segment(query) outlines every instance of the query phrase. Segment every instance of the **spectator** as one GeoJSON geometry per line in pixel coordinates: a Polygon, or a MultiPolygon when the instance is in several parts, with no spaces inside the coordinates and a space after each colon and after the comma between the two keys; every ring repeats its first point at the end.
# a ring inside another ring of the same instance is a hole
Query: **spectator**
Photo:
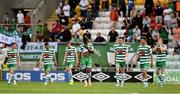
{"type": "Polygon", "coordinates": [[[100,32],[98,32],[96,37],[94,41],[95,42],[105,42],[105,41],[104,37],[102,37],[100,32]]]}
{"type": "MultiPolygon", "coordinates": [[[[27,43],[31,41],[31,39],[27,30],[29,29],[25,27],[25,29],[22,33],[22,43],[23,43],[21,47],[21,49],[25,49],[27,43]]],[[[40,38],[39,40],[41,41],[40,38]]],[[[37,37],[38,37],[38,36],[37,35],[37,37]]]]}
{"type": "Polygon", "coordinates": [[[59,23],[58,19],[55,24],[52,25],[52,30],[51,35],[52,41],[55,41],[57,37],[61,32],[61,31],[63,28],[63,26],[59,23]]]}
{"type": "Polygon", "coordinates": [[[59,15],[58,18],[59,16],[59,21],[61,25],[68,26],[69,22],[68,17],[63,14],[65,13],[61,13],[60,17],[59,15]]]}
{"type": "Polygon", "coordinates": [[[126,35],[126,39],[128,42],[132,42],[133,40],[133,33],[134,35],[133,29],[133,25],[130,25],[130,26],[127,31],[125,37],[126,35]]]}
{"type": "Polygon", "coordinates": [[[77,18],[78,16],[78,18],[81,17],[81,8],[79,4],[75,7],[74,13],[75,11],[74,15],[75,13],[77,18]]]}
{"type": "Polygon", "coordinates": [[[65,1],[65,5],[63,6],[62,11],[63,11],[65,16],[68,17],[70,17],[70,7],[67,1],[65,1]]]}
{"type": "Polygon", "coordinates": [[[109,10],[109,0],[101,0],[102,4],[102,8],[104,11],[109,10]]]}
{"type": "Polygon", "coordinates": [[[116,30],[115,32],[115,28],[112,27],[111,31],[108,33],[108,38],[109,42],[115,42],[117,37],[118,37],[118,34],[116,30]]]}
{"type": "Polygon", "coordinates": [[[172,2],[174,6],[175,12],[177,7],[176,6],[177,0],[172,0],[172,2]]]}
{"type": "Polygon", "coordinates": [[[61,34],[60,32],[59,38],[61,41],[62,42],[67,42],[71,40],[72,36],[71,31],[70,32],[69,27],[65,27],[65,29],[61,34]]]}
{"type": "Polygon", "coordinates": [[[133,35],[134,33],[133,37],[134,41],[138,42],[140,39],[141,35],[141,31],[138,26],[137,24],[133,30],[133,35]]]}
{"type": "Polygon", "coordinates": [[[27,12],[25,18],[25,22],[27,30],[30,26],[31,22],[30,16],[30,12],[27,12]]]}
{"type": "Polygon", "coordinates": [[[130,17],[131,11],[135,6],[134,5],[134,0],[128,0],[128,17],[130,17]]]}
{"type": "Polygon", "coordinates": [[[124,18],[126,15],[126,5],[125,0],[119,0],[119,5],[118,3],[119,7],[119,16],[122,10],[123,16],[124,18]]]}
{"type": "Polygon", "coordinates": [[[83,34],[83,38],[86,36],[90,41],[91,39],[91,33],[88,31],[87,31],[83,34]]]}
{"type": "Polygon", "coordinates": [[[17,22],[14,16],[11,20],[10,25],[11,23],[11,29],[12,31],[16,30],[16,26],[17,22]]]}
{"type": "Polygon", "coordinates": [[[171,17],[172,9],[171,9],[166,6],[165,7],[165,8],[163,12],[164,18],[164,23],[169,30],[170,27],[170,21],[171,17]]]}
{"type": "Polygon", "coordinates": [[[131,22],[130,18],[129,20],[127,16],[126,15],[123,21],[123,22],[125,26],[126,27],[122,27],[122,29],[128,28],[130,26],[131,22]]]}
{"type": "Polygon", "coordinates": [[[112,5],[114,5],[118,6],[119,11],[119,15],[123,16],[124,18],[126,15],[126,5],[125,0],[112,0],[112,5]],[[121,11],[123,14],[124,15],[121,15],[121,11]]]}
{"type": "Polygon", "coordinates": [[[57,16],[58,16],[62,13],[64,12],[61,12],[61,9],[62,5],[60,1],[60,4],[56,10],[57,11],[55,11],[57,16]]]}
{"type": "Polygon", "coordinates": [[[76,21],[78,20],[73,18],[72,21],[73,25],[72,26],[72,33],[73,35],[76,34],[79,36],[79,32],[81,28],[80,24],[76,21]]]}
{"type": "MultiPolygon", "coordinates": [[[[173,42],[174,46],[173,44],[174,49],[177,49],[180,47],[180,29],[177,24],[173,29],[173,42]]],[[[177,50],[175,50],[175,51],[176,51],[177,50]]]]}
{"type": "Polygon", "coordinates": [[[87,7],[89,3],[88,4],[88,0],[81,0],[79,3],[79,4],[81,8],[81,16],[86,17],[87,11],[87,7]]]}
{"type": "Polygon", "coordinates": [[[18,24],[24,24],[24,15],[20,9],[17,15],[17,20],[18,24]]]}
{"type": "Polygon", "coordinates": [[[113,6],[113,8],[110,13],[110,18],[111,24],[111,28],[117,28],[118,20],[118,13],[117,6],[113,6]]]}
{"type": "Polygon", "coordinates": [[[159,38],[160,36],[163,40],[163,44],[166,44],[167,46],[169,38],[168,37],[169,31],[168,33],[169,30],[166,25],[163,25],[161,29],[159,31],[159,38]]]}
{"type": "Polygon", "coordinates": [[[168,6],[172,11],[172,13],[175,13],[175,8],[173,3],[172,0],[169,0],[168,5],[168,6]]]}
{"type": "Polygon", "coordinates": [[[146,16],[150,16],[153,12],[154,3],[153,0],[145,0],[145,5],[144,6],[146,10],[145,9],[146,16]]]}
{"type": "MultiPolygon", "coordinates": [[[[150,32],[152,36],[152,38],[156,43],[158,39],[158,28],[156,27],[155,29],[149,30],[152,32],[150,32]]],[[[150,29],[151,29],[151,28],[150,27],[150,29]]]]}
{"type": "Polygon", "coordinates": [[[43,34],[43,41],[45,42],[49,42],[50,40],[50,30],[48,28],[48,24],[44,24],[44,28],[43,31],[44,29],[43,34]]]}
{"type": "Polygon", "coordinates": [[[87,27],[86,24],[87,26],[86,22],[86,18],[85,17],[81,17],[80,21],[79,22],[80,25],[82,29],[87,29],[87,27]]]}
{"type": "Polygon", "coordinates": [[[143,19],[142,15],[140,15],[140,11],[138,10],[136,15],[133,19],[133,25],[138,25],[141,30],[143,25],[143,23],[142,25],[143,19]]]}
{"type": "Polygon", "coordinates": [[[96,17],[98,17],[99,7],[99,5],[100,1],[98,0],[91,0],[90,5],[92,8],[91,7],[92,14],[96,17]]]}
{"type": "Polygon", "coordinates": [[[180,26],[180,17],[179,12],[176,12],[177,21],[179,28],[180,26]]]}
{"type": "Polygon", "coordinates": [[[95,16],[92,12],[92,10],[90,6],[88,9],[86,21],[86,29],[92,29],[93,25],[93,21],[95,18],[95,16]]]}
{"type": "Polygon", "coordinates": [[[101,72],[101,68],[99,64],[94,64],[92,70],[90,71],[95,72],[101,72]]]}
{"type": "Polygon", "coordinates": [[[78,5],[80,0],[67,0],[70,2],[68,2],[71,7],[70,6],[71,16],[72,18],[75,14],[75,12],[78,13],[80,13],[75,11],[75,10],[78,5]]]}
{"type": "MultiPolygon", "coordinates": [[[[179,24],[177,23],[177,19],[173,13],[171,16],[170,22],[170,26],[171,32],[173,28],[177,26],[175,25],[179,24]]],[[[173,34],[173,33],[172,32],[172,34],[173,34]]]]}
{"type": "Polygon", "coordinates": [[[158,1],[156,8],[155,6],[156,12],[156,24],[158,22],[162,23],[162,18],[163,12],[163,8],[160,1],[158,1]]]}
{"type": "Polygon", "coordinates": [[[143,29],[145,26],[150,27],[150,20],[149,16],[145,16],[147,17],[143,18],[143,29]]]}
{"type": "Polygon", "coordinates": [[[43,25],[41,21],[42,20],[38,20],[36,28],[36,39],[34,40],[38,41],[42,41],[43,29],[43,25]]]}
{"type": "Polygon", "coordinates": [[[156,17],[153,13],[150,18],[150,27],[154,29],[156,26],[156,17]]]}
{"type": "Polygon", "coordinates": [[[10,22],[10,18],[8,13],[6,13],[3,17],[2,21],[4,22],[2,23],[6,23],[5,24],[10,22]]]}

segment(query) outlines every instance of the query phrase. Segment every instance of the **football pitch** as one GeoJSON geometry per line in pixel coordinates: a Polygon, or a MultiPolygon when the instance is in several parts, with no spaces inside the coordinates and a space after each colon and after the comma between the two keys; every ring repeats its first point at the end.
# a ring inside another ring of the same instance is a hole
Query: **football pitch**
{"type": "Polygon", "coordinates": [[[13,94],[11,93],[20,94],[180,94],[180,85],[171,84],[167,84],[162,88],[160,87],[156,84],[149,84],[149,87],[145,89],[142,84],[143,83],[125,83],[124,87],[115,87],[115,83],[107,83],[101,82],[103,83],[98,82],[94,82],[92,86],[90,87],[83,87],[83,83],[77,82],[72,86],[70,86],[66,83],[63,83],[55,82],[52,84],[50,83],[46,86],[43,85],[43,83],[37,82],[18,82],[18,84],[16,85],[7,85],[7,83],[5,82],[0,82],[0,94],[13,94]]]}

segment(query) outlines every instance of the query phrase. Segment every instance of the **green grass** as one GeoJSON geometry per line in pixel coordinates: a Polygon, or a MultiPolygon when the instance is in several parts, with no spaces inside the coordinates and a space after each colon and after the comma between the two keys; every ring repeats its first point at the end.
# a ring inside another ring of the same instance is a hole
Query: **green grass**
{"type": "Polygon", "coordinates": [[[124,87],[115,87],[115,83],[104,83],[96,82],[95,84],[94,82],[92,87],[83,87],[83,83],[76,82],[73,86],[70,86],[66,83],[59,83],[57,82],[52,84],[50,83],[46,86],[43,85],[43,83],[37,82],[18,82],[18,85],[7,85],[7,83],[3,82],[1,82],[0,85],[0,94],[7,93],[5,94],[13,93],[20,94],[29,93],[34,93],[38,94],[43,93],[43,94],[47,93],[52,94],[52,93],[65,94],[120,94],[146,94],[144,93],[153,94],[172,94],[177,93],[175,94],[180,94],[180,85],[170,84],[166,84],[165,87],[161,88],[157,86],[159,85],[153,84],[149,84],[149,87],[145,89],[143,87],[142,83],[125,83],[124,87]]]}

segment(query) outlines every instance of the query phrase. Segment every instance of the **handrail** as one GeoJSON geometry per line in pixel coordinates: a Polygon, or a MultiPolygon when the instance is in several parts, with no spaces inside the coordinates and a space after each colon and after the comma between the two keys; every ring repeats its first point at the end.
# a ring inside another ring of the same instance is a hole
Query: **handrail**
{"type": "Polygon", "coordinates": [[[40,3],[35,9],[32,14],[32,16],[36,14],[42,7],[45,3],[45,0],[42,0],[40,3]]]}

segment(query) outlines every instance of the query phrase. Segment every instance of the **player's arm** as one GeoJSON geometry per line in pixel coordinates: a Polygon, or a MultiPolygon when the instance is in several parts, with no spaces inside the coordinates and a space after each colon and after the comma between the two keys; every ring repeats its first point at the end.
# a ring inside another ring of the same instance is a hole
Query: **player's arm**
{"type": "Polygon", "coordinates": [[[65,64],[67,55],[67,52],[65,52],[63,60],[63,66],[65,64]]]}
{"type": "Polygon", "coordinates": [[[150,52],[150,64],[151,62],[150,66],[153,67],[153,54],[151,48],[149,48],[150,52]]]}
{"type": "Polygon", "coordinates": [[[78,52],[76,50],[75,54],[76,58],[76,63],[78,66],[79,63],[78,52]]]}
{"type": "Polygon", "coordinates": [[[166,51],[167,49],[161,45],[160,46],[160,50],[162,51],[166,51]]]}
{"type": "Polygon", "coordinates": [[[92,48],[90,49],[89,47],[85,46],[84,46],[89,52],[90,53],[94,54],[92,53],[94,53],[94,49],[92,48]]]}
{"type": "Polygon", "coordinates": [[[43,52],[40,57],[39,62],[42,63],[43,56],[43,52]]]}
{"type": "Polygon", "coordinates": [[[153,52],[157,51],[158,45],[158,44],[153,48],[153,52]]]}
{"type": "Polygon", "coordinates": [[[127,62],[128,58],[127,60],[128,54],[128,50],[126,50],[125,57],[125,63],[127,63],[127,62]]]}
{"type": "Polygon", "coordinates": [[[54,66],[57,66],[57,62],[56,53],[54,53],[54,66]]]}

